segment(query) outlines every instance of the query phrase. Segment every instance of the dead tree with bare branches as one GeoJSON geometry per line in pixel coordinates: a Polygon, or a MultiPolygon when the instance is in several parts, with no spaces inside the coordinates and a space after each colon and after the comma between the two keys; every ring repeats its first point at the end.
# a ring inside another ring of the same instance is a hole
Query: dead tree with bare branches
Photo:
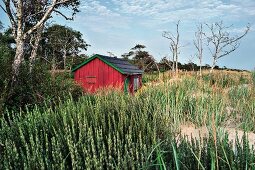
{"type": "Polygon", "coordinates": [[[203,25],[201,22],[198,26],[197,24],[197,32],[195,32],[195,38],[193,42],[194,45],[197,51],[197,54],[196,55],[199,61],[199,75],[202,76],[202,67],[203,51],[203,42],[204,36],[203,29],[203,25]]]}
{"type": "Polygon", "coordinates": [[[179,30],[179,26],[180,22],[179,20],[176,24],[176,33],[175,35],[172,33],[168,31],[164,31],[162,35],[162,36],[170,41],[170,49],[172,53],[173,59],[173,64],[172,68],[176,73],[177,76],[178,74],[178,64],[179,54],[180,54],[179,50],[181,47],[179,43],[180,37],[179,30]]]}
{"type": "Polygon", "coordinates": [[[211,67],[211,72],[210,70],[211,74],[218,61],[221,58],[228,55],[236,50],[237,50],[240,45],[240,40],[245,36],[246,36],[250,29],[249,23],[246,27],[243,34],[239,35],[231,36],[230,34],[230,30],[232,26],[225,26],[222,21],[209,25],[210,24],[206,24],[209,30],[209,35],[205,34],[205,35],[207,39],[208,47],[212,56],[213,60],[211,67]]]}

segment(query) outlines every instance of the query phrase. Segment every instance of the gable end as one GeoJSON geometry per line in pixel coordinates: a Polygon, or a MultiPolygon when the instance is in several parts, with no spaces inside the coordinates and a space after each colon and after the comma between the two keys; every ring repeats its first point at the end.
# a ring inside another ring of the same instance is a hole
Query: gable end
{"type": "Polygon", "coordinates": [[[107,61],[101,57],[99,56],[101,55],[96,54],[95,55],[91,57],[85,61],[74,68],[73,67],[72,72],[74,72],[80,68],[96,58],[100,59],[102,61],[113,68],[120,72],[120,73],[125,74],[125,72],[117,67],[113,64],[107,61]]]}

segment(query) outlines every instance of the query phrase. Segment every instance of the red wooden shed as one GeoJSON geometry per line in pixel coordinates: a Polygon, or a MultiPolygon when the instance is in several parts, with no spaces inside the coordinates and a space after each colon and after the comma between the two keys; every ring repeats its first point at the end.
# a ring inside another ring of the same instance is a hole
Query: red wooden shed
{"type": "Polygon", "coordinates": [[[73,69],[74,77],[75,81],[82,85],[85,91],[90,92],[94,92],[101,88],[112,87],[121,89],[127,92],[133,93],[141,87],[142,83],[142,75],[143,71],[131,64],[126,60],[115,57],[110,57],[96,54],[85,61],[73,69]]]}

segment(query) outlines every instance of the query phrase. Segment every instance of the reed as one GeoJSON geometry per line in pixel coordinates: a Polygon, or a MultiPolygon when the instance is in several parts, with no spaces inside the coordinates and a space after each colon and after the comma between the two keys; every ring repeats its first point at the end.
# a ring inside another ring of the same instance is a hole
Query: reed
{"type": "MultiPolygon", "coordinates": [[[[213,168],[254,169],[255,155],[246,137],[243,137],[243,143],[237,140],[234,144],[229,142],[227,133],[222,136],[216,130],[230,121],[243,130],[255,131],[254,111],[255,105],[254,90],[249,86],[240,85],[240,78],[233,78],[233,81],[225,80],[232,77],[219,75],[212,85],[212,78],[202,80],[197,77],[183,77],[180,82],[165,81],[159,84],[147,86],[141,91],[135,95],[125,95],[120,92],[111,91],[106,94],[87,95],[82,97],[77,101],[73,101],[69,96],[65,101],[61,101],[56,108],[36,108],[31,111],[16,113],[9,112],[5,118],[0,118],[0,169],[130,169],[209,169],[213,168]],[[208,126],[212,135],[207,139],[203,138],[189,140],[185,137],[177,138],[181,124],[191,123],[197,126],[208,126]]],[[[251,84],[253,79],[245,77],[245,82],[251,84]]]]}

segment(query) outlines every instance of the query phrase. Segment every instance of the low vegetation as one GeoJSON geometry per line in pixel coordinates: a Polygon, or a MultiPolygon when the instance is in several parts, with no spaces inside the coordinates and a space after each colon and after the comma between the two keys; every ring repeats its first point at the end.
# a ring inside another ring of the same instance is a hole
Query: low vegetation
{"type": "Polygon", "coordinates": [[[5,117],[0,118],[0,169],[79,169],[199,169],[255,169],[255,156],[253,147],[245,134],[241,140],[230,141],[227,134],[222,133],[221,129],[230,126],[245,131],[255,132],[255,99],[254,72],[252,77],[250,73],[241,73],[237,74],[220,72],[213,75],[204,75],[202,79],[193,75],[183,75],[176,79],[165,78],[160,81],[150,81],[134,96],[112,91],[99,93],[95,95],[86,95],[75,101],[71,98],[62,101],[55,107],[36,107],[32,110],[17,112],[7,112],[5,117]],[[209,134],[209,138],[189,139],[180,133],[180,126],[187,124],[192,124],[198,127],[207,127],[209,134]]]}

